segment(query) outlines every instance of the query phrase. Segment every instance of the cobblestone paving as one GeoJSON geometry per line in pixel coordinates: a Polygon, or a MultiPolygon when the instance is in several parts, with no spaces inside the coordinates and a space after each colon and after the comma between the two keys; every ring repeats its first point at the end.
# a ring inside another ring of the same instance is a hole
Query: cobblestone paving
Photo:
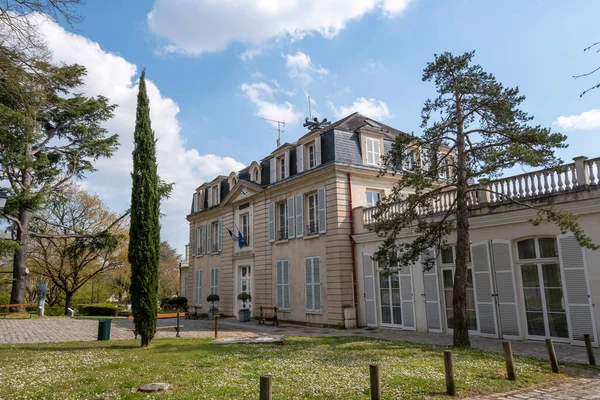
{"type": "Polygon", "coordinates": [[[545,387],[541,386],[534,389],[523,390],[497,394],[492,395],[485,397],[477,397],[471,399],[494,400],[519,400],[530,399],[561,400],[584,399],[588,400],[595,399],[600,399],[600,376],[593,378],[586,378],[576,379],[567,383],[554,386],[545,387]]]}

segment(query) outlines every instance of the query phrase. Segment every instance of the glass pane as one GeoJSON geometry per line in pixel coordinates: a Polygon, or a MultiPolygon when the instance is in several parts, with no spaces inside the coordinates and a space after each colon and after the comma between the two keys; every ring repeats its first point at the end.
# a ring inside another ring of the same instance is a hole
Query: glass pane
{"type": "Polygon", "coordinates": [[[453,329],[453,313],[452,309],[447,309],[447,321],[448,329],[453,329]]]}
{"type": "Polygon", "coordinates": [[[562,288],[561,281],[560,267],[559,264],[542,264],[542,270],[544,286],[547,287],[562,288]]]}
{"type": "Polygon", "coordinates": [[[391,319],[391,310],[389,306],[387,307],[382,306],[381,308],[382,318],[382,323],[386,324],[390,324],[392,322],[391,319]]]}
{"type": "Polygon", "coordinates": [[[535,240],[532,238],[521,241],[517,243],[518,251],[518,259],[536,259],[535,246],[535,240]]]}
{"type": "Polygon", "coordinates": [[[559,337],[568,338],[569,336],[567,322],[566,313],[548,313],[548,319],[550,331],[550,336],[555,337],[559,337]]]}
{"type": "Polygon", "coordinates": [[[474,294],[473,289],[467,289],[466,294],[467,305],[467,309],[475,309],[475,305],[474,294]]]}
{"type": "Polygon", "coordinates": [[[393,323],[397,325],[401,325],[402,323],[401,307],[393,307],[393,323]]]}
{"type": "Polygon", "coordinates": [[[397,306],[401,306],[401,301],[400,290],[398,289],[392,289],[392,305],[397,306]]]}
{"type": "Polygon", "coordinates": [[[539,287],[540,285],[539,281],[537,265],[523,265],[521,268],[523,284],[524,287],[539,287]]]}
{"type": "Polygon", "coordinates": [[[557,247],[555,238],[539,238],[539,242],[540,254],[541,258],[558,257],[557,247]]]}
{"type": "Polygon", "coordinates": [[[380,274],[380,289],[389,288],[389,277],[382,274],[380,274]]]}
{"type": "Polygon", "coordinates": [[[476,314],[475,310],[467,310],[466,314],[467,316],[468,329],[474,331],[478,330],[477,329],[477,325],[476,314]]]}
{"type": "Polygon", "coordinates": [[[373,193],[371,192],[366,192],[366,195],[367,207],[372,207],[374,205],[373,200],[373,193]]]}
{"type": "Polygon", "coordinates": [[[546,302],[547,310],[550,312],[565,312],[565,306],[563,296],[562,289],[558,288],[552,288],[548,289],[545,289],[546,302]]]}
{"type": "Polygon", "coordinates": [[[373,201],[375,206],[378,202],[379,202],[381,198],[381,194],[378,192],[373,192],[373,201]]]}
{"type": "Polygon", "coordinates": [[[381,301],[382,305],[387,306],[391,305],[390,304],[389,289],[381,289],[381,301]]]}
{"type": "Polygon", "coordinates": [[[541,293],[539,288],[525,288],[524,293],[526,309],[528,311],[543,311],[542,304],[541,293]]]}
{"type": "Polygon", "coordinates": [[[446,307],[447,308],[452,309],[453,305],[453,290],[444,290],[444,296],[446,307]]]}
{"type": "Polygon", "coordinates": [[[542,336],[546,336],[544,324],[544,319],[543,312],[526,312],[527,318],[528,333],[531,335],[542,336]]]}
{"type": "Polygon", "coordinates": [[[399,277],[397,273],[394,273],[394,274],[390,276],[391,280],[391,287],[396,289],[400,288],[399,277]]]}
{"type": "Polygon", "coordinates": [[[443,282],[444,288],[453,288],[452,270],[444,270],[442,271],[443,277],[443,282]]]}
{"type": "Polygon", "coordinates": [[[447,264],[454,264],[453,251],[452,247],[446,247],[441,250],[442,262],[442,263],[447,264]]]}

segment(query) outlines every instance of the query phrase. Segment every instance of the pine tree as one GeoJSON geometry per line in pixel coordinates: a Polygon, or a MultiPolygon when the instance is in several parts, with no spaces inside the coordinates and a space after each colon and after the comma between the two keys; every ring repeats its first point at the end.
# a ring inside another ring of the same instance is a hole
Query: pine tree
{"type": "Polygon", "coordinates": [[[159,188],[160,182],[157,173],[156,151],[154,135],[151,126],[149,111],[149,102],[146,90],[145,69],[140,76],[134,137],[130,233],[128,258],[131,265],[131,285],[130,289],[135,328],[137,332],[141,337],[141,346],[147,346],[154,336],[156,329],[158,294],[158,273],[160,254],[160,227],[159,222],[160,192],[159,188]]]}
{"type": "MultiPolygon", "coordinates": [[[[559,169],[562,161],[554,155],[554,150],[566,147],[566,136],[529,123],[533,118],[519,108],[525,97],[519,94],[518,88],[506,88],[480,66],[471,64],[474,52],[456,56],[446,52],[438,56],[424,68],[423,81],[434,82],[438,95],[435,99],[426,101],[422,111],[423,136],[418,137],[412,134],[400,134],[384,160],[384,170],[401,174],[390,195],[379,202],[375,215],[376,222],[374,229],[384,240],[374,257],[382,267],[390,272],[421,259],[425,269],[433,267],[434,259],[430,256],[432,248],[438,253],[445,245],[448,236],[456,231],[456,268],[453,291],[454,346],[470,347],[466,310],[467,267],[470,249],[468,198],[481,187],[469,183],[500,176],[504,170],[519,165],[559,169]],[[434,207],[442,191],[454,190],[456,194],[444,212],[434,214],[434,207]],[[412,231],[416,236],[411,242],[398,242],[402,230],[412,231]]],[[[556,209],[552,206],[526,205],[538,211],[538,218],[530,222],[537,224],[543,219],[553,222],[563,231],[572,231],[580,245],[595,249],[599,248],[584,233],[575,216],[567,210],[556,209]]],[[[519,201],[507,197],[507,201],[519,201]]]]}

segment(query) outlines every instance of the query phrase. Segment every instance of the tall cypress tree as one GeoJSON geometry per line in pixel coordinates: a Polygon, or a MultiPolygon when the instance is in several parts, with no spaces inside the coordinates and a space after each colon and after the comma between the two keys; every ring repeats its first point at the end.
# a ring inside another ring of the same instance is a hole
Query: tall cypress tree
{"type": "Polygon", "coordinates": [[[149,112],[149,102],[146,90],[145,69],[140,77],[134,138],[131,209],[130,236],[128,257],[131,265],[131,285],[130,289],[135,328],[141,338],[141,346],[147,346],[154,336],[156,329],[157,314],[158,274],[160,251],[160,239],[159,208],[160,204],[159,179],[157,172],[156,151],[154,134],[152,130],[149,112]]]}

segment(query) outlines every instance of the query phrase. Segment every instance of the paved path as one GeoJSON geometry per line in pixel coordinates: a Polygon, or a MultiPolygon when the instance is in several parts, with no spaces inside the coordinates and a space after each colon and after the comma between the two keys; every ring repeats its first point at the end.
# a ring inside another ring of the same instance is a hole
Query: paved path
{"type": "Polygon", "coordinates": [[[560,400],[585,399],[589,400],[594,399],[600,399],[600,378],[587,378],[575,379],[567,383],[549,387],[539,386],[534,389],[522,390],[496,394],[485,397],[477,397],[472,399],[485,400],[518,400],[531,399],[560,400]]]}

